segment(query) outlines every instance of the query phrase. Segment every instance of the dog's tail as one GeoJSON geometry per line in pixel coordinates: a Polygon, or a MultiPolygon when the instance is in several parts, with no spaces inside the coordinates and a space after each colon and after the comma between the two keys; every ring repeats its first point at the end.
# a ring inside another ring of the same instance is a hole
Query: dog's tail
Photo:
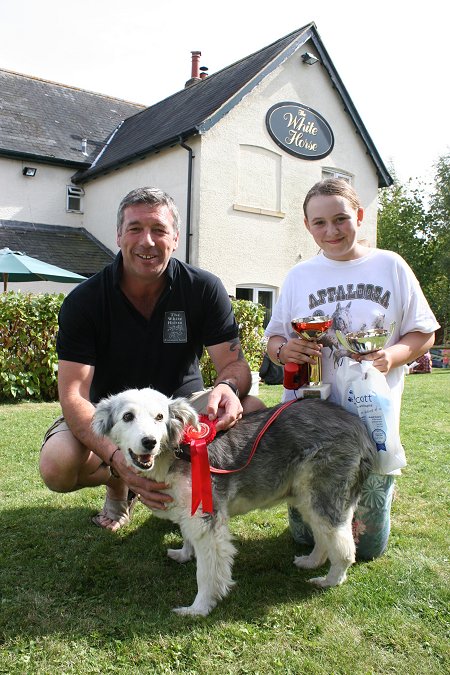
{"type": "Polygon", "coordinates": [[[370,438],[363,422],[360,423],[364,428],[362,436],[362,442],[360,446],[360,459],[358,477],[356,489],[359,496],[362,486],[373,470],[377,454],[376,446],[370,438]]]}

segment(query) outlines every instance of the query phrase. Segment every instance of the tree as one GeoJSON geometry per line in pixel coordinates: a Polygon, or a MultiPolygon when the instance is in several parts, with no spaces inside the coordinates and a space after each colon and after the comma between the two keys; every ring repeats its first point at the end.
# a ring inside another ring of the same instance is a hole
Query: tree
{"type": "Polygon", "coordinates": [[[436,340],[447,344],[450,324],[450,287],[449,283],[450,251],[450,236],[449,232],[450,216],[450,155],[440,157],[437,163],[434,187],[429,205],[425,188],[422,183],[414,187],[410,180],[407,186],[401,185],[395,177],[393,186],[379,192],[378,246],[399,253],[408,263],[414,272],[441,326],[436,340]]]}
{"type": "Polygon", "coordinates": [[[448,153],[438,159],[435,167],[436,173],[430,207],[430,244],[433,255],[433,279],[430,283],[429,294],[436,309],[436,313],[442,328],[442,342],[447,345],[450,340],[450,214],[450,154],[448,153]]]}

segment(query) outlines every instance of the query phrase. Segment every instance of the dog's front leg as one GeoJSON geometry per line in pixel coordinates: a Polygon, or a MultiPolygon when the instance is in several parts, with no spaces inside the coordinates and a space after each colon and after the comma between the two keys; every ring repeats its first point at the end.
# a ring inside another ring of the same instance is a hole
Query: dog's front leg
{"type": "Polygon", "coordinates": [[[184,538],[192,543],[197,561],[197,582],[198,592],[192,605],[188,607],[180,607],[173,610],[180,615],[207,616],[221,598],[226,596],[234,583],[232,579],[232,564],[236,550],[231,541],[231,536],[227,524],[226,519],[221,516],[200,516],[196,515],[180,525],[184,538]]]}

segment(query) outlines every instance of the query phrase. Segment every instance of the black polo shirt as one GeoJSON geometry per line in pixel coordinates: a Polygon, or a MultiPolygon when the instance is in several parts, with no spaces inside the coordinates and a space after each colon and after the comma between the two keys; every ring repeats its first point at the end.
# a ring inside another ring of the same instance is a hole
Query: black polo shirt
{"type": "Polygon", "coordinates": [[[138,312],[121,291],[119,283],[122,270],[122,256],[119,252],[114,262],[92,277],[78,285],[64,300],[59,315],[59,330],[57,340],[57,351],[59,359],[95,366],[90,395],[91,401],[95,403],[106,395],[117,393],[128,388],[152,387],[167,395],[185,395],[204,388],[198,364],[204,347],[222,343],[238,337],[238,329],[227,292],[219,278],[210,273],[171,258],[166,272],[167,284],[150,319],[146,319],[138,312]]]}

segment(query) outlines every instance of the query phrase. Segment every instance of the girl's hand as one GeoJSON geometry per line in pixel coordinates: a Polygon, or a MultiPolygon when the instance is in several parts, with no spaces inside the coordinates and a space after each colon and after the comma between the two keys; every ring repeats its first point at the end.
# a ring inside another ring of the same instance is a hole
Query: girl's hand
{"type": "Polygon", "coordinates": [[[389,350],[378,350],[380,351],[373,352],[369,354],[358,356],[357,359],[359,361],[371,361],[373,366],[381,372],[386,375],[390,370],[392,366],[392,359],[389,350]]]}
{"type": "Polygon", "coordinates": [[[322,345],[313,341],[309,341],[299,337],[300,338],[291,338],[283,347],[280,354],[280,358],[284,363],[291,362],[299,364],[304,363],[314,364],[321,355],[322,349],[322,345]]]}

